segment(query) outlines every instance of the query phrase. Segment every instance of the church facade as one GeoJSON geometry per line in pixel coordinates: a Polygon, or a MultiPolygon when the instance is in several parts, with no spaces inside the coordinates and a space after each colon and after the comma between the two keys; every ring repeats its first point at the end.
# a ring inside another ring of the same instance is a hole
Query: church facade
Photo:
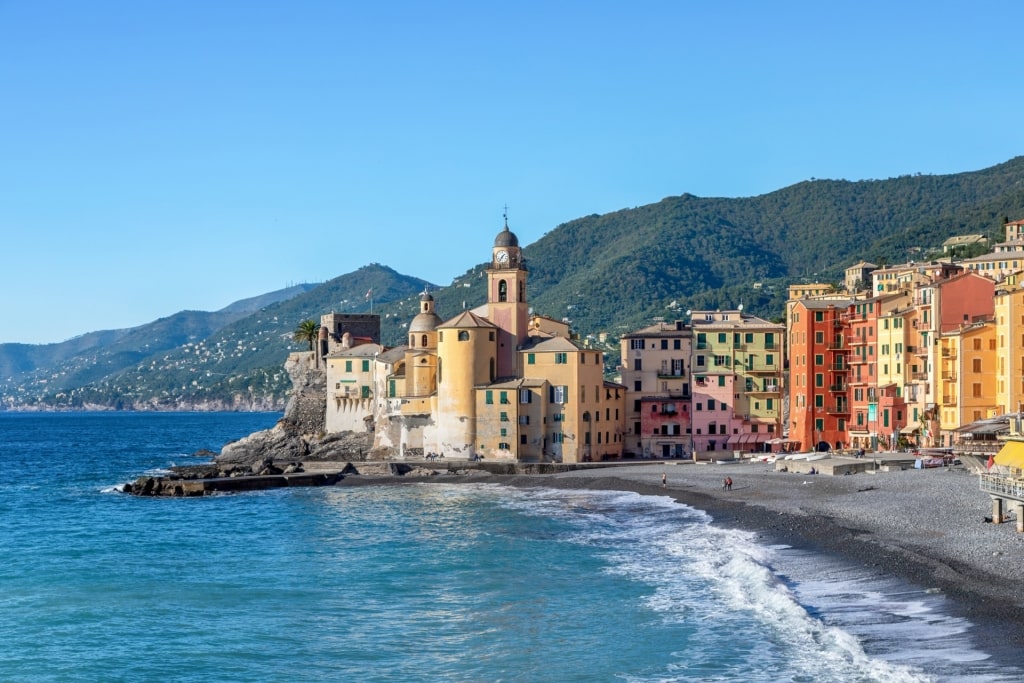
{"type": "Polygon", "coordinates": [[[567,325],[531,313],[528,303],[528,271],[518,240],[506,225],[496,237],[491,252],[486,303],[444,321],[436,311],[433,297],[425,291],[420,297],[419,311],[408,326],[407,344],[390,350],[371,342],[361,351],[358,344],[325,356],[328,392],[327,431],[372,429],[376,458],[417,459],[433,453],[458,460],[478,458],[536,462],[578,462],[622,457],[625,386],[605,381],[603,352],[583,348],[570,338],[567,325]]]}

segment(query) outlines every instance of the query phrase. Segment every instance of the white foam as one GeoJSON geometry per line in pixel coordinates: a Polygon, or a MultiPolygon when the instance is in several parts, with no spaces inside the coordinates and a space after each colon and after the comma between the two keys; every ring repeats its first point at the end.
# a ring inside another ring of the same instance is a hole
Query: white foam
{"type": "MultiPolygon", "coordinates": [[[[735,629],[734,638],[747,638],[753,651],[744,655],[748,661],[778,656],[778,650],[785,651],[786,670],[735,672],[751,680],[798,679],[848,681],[922,681],[947,678],[942,671],[955,671],[959,681],[965,678],[955,664],[984,663],[988,655],[972,646],[966,636],[971,623],[943,612],[944,597],[862,569],[784,546],[763,546],[751,532],[715,527],[707,514],[662,497],[616,492],[570,492],[552,489],[533,489],[504,499],[506,505],[544,516],[587,519],[594,524],[579,524],[576,541],[607,548],[609,572],[653,587],[645,605],[669,623],[701,622],[713,629],[735,629]],[[775,564],[784,564],[785,571],[776,571],[775,564]]],[[[1014,675],[990,666],[986,671],[971,667],[985,680],[1012,680],[1014,675]]],[[[684,659],[689,662],[700,658],[700,644],[690,644],[684,659]]],[[[702,677],[684,666],[679,680],[702,677]]],[[[709,644],[705,657],[718,657],[714,644],[709,644]]],[[[732,646],[728,637],[718,645],[732,646]]]]}

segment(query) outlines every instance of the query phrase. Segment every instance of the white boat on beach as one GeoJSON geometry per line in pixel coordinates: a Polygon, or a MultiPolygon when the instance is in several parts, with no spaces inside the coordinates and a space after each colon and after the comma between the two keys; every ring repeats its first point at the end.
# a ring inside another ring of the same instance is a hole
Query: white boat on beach
{"type": "Polygon", "coordinates": [[[823,453],[818,453],[812,454],[807,457],[807,461],[816,461],[824,459],[829,457],[829,453],[825,452],[823,453]]]}
{"type": "Polygon", "coordinates": [[[791,454],[786,457],[787,460],[804,460],[808,458],[813,453],[797,453],[795,454],[791,454]]]}

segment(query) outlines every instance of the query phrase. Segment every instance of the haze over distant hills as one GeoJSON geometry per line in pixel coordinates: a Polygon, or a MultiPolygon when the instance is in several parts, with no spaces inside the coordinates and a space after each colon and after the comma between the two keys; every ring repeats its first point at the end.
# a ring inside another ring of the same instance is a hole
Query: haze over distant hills
{"type": "MultiPolygon", "coordinates": [[[[880,180],[810,180],[757,197],[735,198],[670,197],[654,204],[568,221],[523,249],[530,270],[529,297],[535,312],[558,319],[567,318],[582,337],[608,331],[613,345],[618,334],[649,323],[653,317],[683,318],[687,309],[734,307],[742,302],[747,310],[770,319],[782,314],[786,285],[803,280],[838,281],[844,268],[863,258],[881,264],[920,259],[954,234],[983,233],[1000,242],[1003,221],[1024,218],[1024,156],[981,171],[938,176],[919,175],[880,180]]],[[[417,311],[417,293],[429,286],[443,318],[485,301],[485,263],[492,244],[481,239],[480,262],[443,288],[374,263],[318,286],[303,285],[236,303],[215,313],[183,312],[134,329],[91,333],[56,345],[0,344],[0,400],[5,407],[180,409],[248,409],[282,407],[289,384],[281,368],[288,351],[300,349],[290,337],[299,321],[329,312],[365,312],[370,305],[364,294],[373,289],[374,311],[381,314],[384,343],[401,343],[407,323],[417,311]]],[[[394,250],[416,246],[395,244],[394,250]]]]}

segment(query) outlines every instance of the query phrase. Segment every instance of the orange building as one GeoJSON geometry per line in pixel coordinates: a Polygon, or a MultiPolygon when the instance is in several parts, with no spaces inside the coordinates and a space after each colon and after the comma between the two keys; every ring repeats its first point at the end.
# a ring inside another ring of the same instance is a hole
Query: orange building
{"type": "Polygon", "coordinates": [[[790,379],[790,400],[789,439],[798,443],[803,450],[831,448],[842,448],[847,440],[848,423],[850,418],[849,385],[850,368],[849,361],[850,349],[845,340],[843,316],[853,301],[849,299],[802,299],[790,302],[787,326],[789,339],[790,379]]]}

